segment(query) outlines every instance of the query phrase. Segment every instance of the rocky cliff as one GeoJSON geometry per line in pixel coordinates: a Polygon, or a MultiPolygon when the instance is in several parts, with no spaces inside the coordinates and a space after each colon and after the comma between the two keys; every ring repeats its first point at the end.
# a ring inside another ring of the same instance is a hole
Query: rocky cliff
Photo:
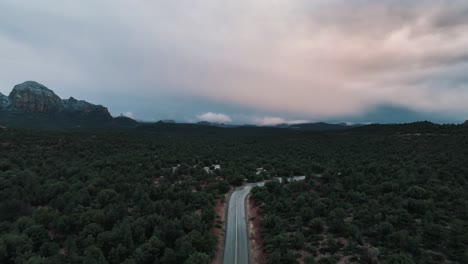
{"type": "Polygon", "coordinates": [[[5,110],[9,105],[9,98],[1,93],[0,94],[0,111],[3,110],[5,110]]]}
{"type": "Polygon", "coordinates": [[[64,108],[66,113],[73,115],[86,116],[91,116],[95,118],[111,119],[112,118],[107,108],[101,105],[95,105],[88,102],[82,100],[78,100],[72,97],[68,99],[63,100],[64,108]]]}
{"type": "Polygon", "coordinates": [[[106,107],[99,105],[95,105],[88,102],[76,99],[72,97],[68,99],[63,100],[52,91],[43,85],[33,81],[29,81],[16,85],[11,92],[8,97],[0,93],[0,111],[12,113],[38,113],[60,115],[98,119],[107,119],[111,121],[112,117],[106,107]]]}
{"type": "Polygon", "coordinates": [[[16,85],[13,89],[8,98],[9,100],[9,106],[7,109],[11,111],[25,112],[36,113],[59,113],[64,110],[64,106],[61,98],[56,95],[53,91],[42,85],[36,82],[28,81],[21,84],[16,85]]]}

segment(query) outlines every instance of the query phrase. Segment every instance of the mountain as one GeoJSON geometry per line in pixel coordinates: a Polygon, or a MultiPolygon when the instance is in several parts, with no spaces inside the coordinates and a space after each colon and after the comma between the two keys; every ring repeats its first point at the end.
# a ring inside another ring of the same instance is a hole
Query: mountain
{"type": "Polygon", "coordinates": [[[28,81],[14,86],[8,97],[0,93],[0,124],[23,127],[38,128],[50,128],[55,129],[68,128],[107,127],[116,125],[120,127],[125,126],[136,126],[137,121],[120,118],[113,118],[106,107],[100,105],[96,105],[82,100],[78,100],[72,97],[63,100],[52,91],[42,84],[32,81],[28,81]]]}
{"type": "Polygon", "coordinates": [[[5,110],[9,105],[9,98],[1,93],[0,94],[0,111],[5,110]]]}
{"type": "Polygon", "coordinates": [[[1,97],[2,105],[2,109],[7,112],[26,113],[37,113],[60,114],[75,116],[85,116],[102,119],[112,119],[112,117],[108,111],[108,109],[100,105],[95,105],[81,100],[77,100],[73,97],[63,100],[52,91],[43,85],[33,81],[28,81],[15,86],[8,97],[4,96],[1,97]]]}
{"type": "Polygon", "coordinates": [[[464,126],[468,126],[468,120],[463,123],[464,126]]]}
{"type": "Polygon", "coordinates": [[[68,99],[63,100],[64,108],[65,108],[65,112],[71,115],[89,117],[101,119],[113,119],[106,107],[99,105],[95,105],[88,102],[82,100],[78,100],[72,97],[68,99]]]}
{"type": "Polygon", "coordinates": [[[16,85],[13,89],[8,97],[8,101],[9,101],[7,109],[9,111],[23,112],[38,113],[59,113],[64,110],[64,106],[63,102],[53,91],[42,85],[36,82],[28,81],[21,84],[16,85]]]}

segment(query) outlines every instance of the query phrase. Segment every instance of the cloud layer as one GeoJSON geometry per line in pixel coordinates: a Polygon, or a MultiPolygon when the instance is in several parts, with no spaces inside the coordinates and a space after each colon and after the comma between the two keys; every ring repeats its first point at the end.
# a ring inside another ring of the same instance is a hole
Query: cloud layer
{"type": "Polygon", "coordinates": [[[258,118],[260,117],[255,117],[253,118],[252,119],[252,123],[257,125],[268,126],[283,124],[293,125],[296,124],[310,123],[312,121],[308,120],[290,120],[285,118],[277,117],[264,117],[258,118]]]}
{"type": "Polygon", "coordinates": [[[75,95],[101,102],[111,94],[117,97],[132,98],[137,105],[140,98],[174,98],[178,96],[202,98],[256,111],[280,113],[318,120],[340,116],[360,115],[380,105],[400,106],[415,111],[430,113],[443,113],[462,117],[468,113],[468,2],[461,0],[444,1],[432,0],[411,1],[395,0],[372,1],[368,0],[345,1],[341,0],[225,0],[137,1],[115,0],[94,1],[86,0],[77,2],[57,0],[35,1],[4,0],[0,4],[0,90],[6,92],[14,84],[30,78],[46,83],[63,96],[75,95]]]}
{"type": "Polygon", "coordinates": [[[197,117],[198,121],[205,121],[215,123],[228,123],[232,122],[232,121],[231,117],[225,114],[209,112],[197,115],[197,117]]]}

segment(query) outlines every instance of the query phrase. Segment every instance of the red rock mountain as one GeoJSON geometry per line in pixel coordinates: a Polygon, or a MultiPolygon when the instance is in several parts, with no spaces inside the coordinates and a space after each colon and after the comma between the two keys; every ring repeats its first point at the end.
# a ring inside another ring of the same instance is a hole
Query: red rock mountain
{"type": "Polygon", "coordinates": [[[21,84],[16,85],[13,89],[9,96],[9,109],[13,111],[26,112],[51,113],[55,113],[64,111],[64,105],[62,99],[56,95],[53,91],[42,85],[36,82],[28,81],[21,84]]]}
{"type": "Polygon", "coordinates": [[[68,99],[63,100],[52,91],[43,85],[33,81],[28,81],[23,83],[16,85],[11,92],[8,97],[0,93],[0,111],[19,113],[36,113],[57,114],[61,114],[69,116],[88,117],[95,119],[113,119],[106,107],[99,105],[95,105],[81,100],[77,100],[72,97],[68,99]]]}

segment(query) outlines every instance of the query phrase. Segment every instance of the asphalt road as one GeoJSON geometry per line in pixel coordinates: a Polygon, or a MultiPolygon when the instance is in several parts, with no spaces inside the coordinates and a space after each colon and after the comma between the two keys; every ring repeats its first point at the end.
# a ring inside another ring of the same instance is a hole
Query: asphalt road
{"type": "MultiPolygon", "coordinates": [[[[229,202],[228,208],[226,232],[225,248],[224,251],[223,264],[249,264],[249,250],[247,222],[246,216],[245,199],[253,187],[258,186],[263,186],[265,182],[260,182],[258,183],[250,184],[235,190],[231,195],[229,202]]],[[[301,176],[291,178],[296,181],[306,179],[302,175],[301,176]]]]}
{"type": "Polygon", "coordinates": [[[252,184],[236,190],[232,193],[229,201],[228,210],[226,232],[225,250],[224,254],[223,263],[228,264],[248,263],[249,254],[248,249],[248,241],[246,217],[245,203],[245,199],[253,187],[252,184]]]}

